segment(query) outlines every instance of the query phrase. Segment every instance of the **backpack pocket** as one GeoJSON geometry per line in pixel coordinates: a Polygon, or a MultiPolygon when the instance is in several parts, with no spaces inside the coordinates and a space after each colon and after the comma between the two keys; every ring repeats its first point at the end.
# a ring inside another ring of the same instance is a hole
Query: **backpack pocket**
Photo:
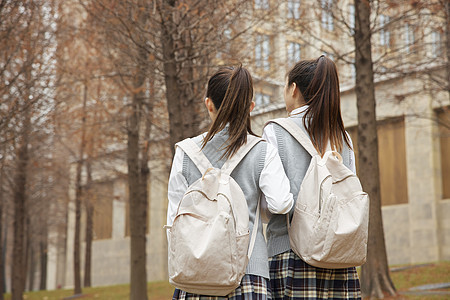
{"type": "Polygon", "coordinates": [[[232,256],[234,261],[233,266],[235,266],[238,268],[234,268],[233,271],[236,277],[232,280],[236,280],[240,282],[241,278],[245,275],[246,267],[242,267],[247,265],[249,260],[247,255],[238,255],[238,253],[246,253],[248,250],[249,243],[250,237],[249,231],[247,231],[247,233],[242,234],[238,236],[233,240],[235,240],[236,248],[232,256]]]}
{"type": "Polygon", "coordinates": [[[291,247],[294,252],[305,260],[311,255],[311,242],[314,237],[313,232],[313,228],[316,226],[320,216],[318,213],[308,210],[307,207],[299,203],[297,203],[295,207],[293,216],[290,224],[289,233],[290,243],[291,247]]]}
{"type": "Polygon", "coordinates": [[[325,261],[332,264],[333,263],[351,266],[360,265],[364,263],[366,258],[368,222],[368,207],[369,203],[367,194],[363,192],[356,192],[351,199],[336,199],[334,206],[329,209],[326,213],[329,220],[326,227],[321,228],[319,235],[323,237],[323,247],[320,251],[316,251],[313,259],[320,261],[325,261]]]}
{"type": "Polygon", "coordinates": [[[234,226],[232,217],[224,211],[217,214],[216,218],[207,222],[208,219],[196,214],[184,212],[175,219],[172,229],[172,237],[176,236],[176,240],[171,240],[170,254],[170,260],[173,265],[172,272],[169,276],[171,280],[180,284],[206,285],[210,286],[217,285],[228,285],[233,276],[232,261],[232,257],[236,247],[235,243],[230,243],[234,237],[234,226]]]}

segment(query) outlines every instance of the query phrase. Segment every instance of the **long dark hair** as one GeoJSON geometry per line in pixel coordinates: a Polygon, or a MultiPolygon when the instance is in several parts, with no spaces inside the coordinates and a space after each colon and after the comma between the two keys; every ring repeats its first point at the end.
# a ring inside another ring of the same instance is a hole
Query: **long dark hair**
{"type": "Polygon", "coordinates": [[[227,124],[230,124],[228,129],[229,135],[225,149],[224,157],[228,158],[235,154],[238,149],[247,142],[247,134],[256,135],[251,131],[250,111],[253,95],[253,85],[252,78],[248,70],[241,66],[235,68],[231,67],[222,67],[208,81],[206,96],[211,99],[217,111],[217,116],[203,141],[202,149],[206,146],[206,143],[212,139],[216,133],[224,129],[227,124]]]}
{"type": "Polygon", "coordinates": [[[295,83],[299,89],[308,107],[303,122],[317,151],[323,156],[326,149],[328,141],[330,141],[330,147],[334,150],[341,151],[343,147],[343,140],[351,148],[350,142],[345,130],[341,115],[340,104],[339,79],[336,67],[332,60],[322,55],[317,59],[299,61],[288,73],[288,85],[295,83]]]}

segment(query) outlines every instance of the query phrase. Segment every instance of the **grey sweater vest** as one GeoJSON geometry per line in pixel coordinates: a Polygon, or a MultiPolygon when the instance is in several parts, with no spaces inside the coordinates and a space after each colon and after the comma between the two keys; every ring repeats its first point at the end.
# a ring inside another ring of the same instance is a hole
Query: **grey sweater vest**
{"type": "MultiPolygon", "coordinates": [[[[290,183],[290,191],[293,196],[295,202],[297,199],[301,184],[311,161],[311,155],[283,128],[277,124],[273,124],[277,140],[279,154],[285,171],[290,183]]],[[[285,215],[273,215],[270,220],[267,227],[268,251],[269,256],[271,257],[290,250],[290,245],[285,215]]],[[[341,153],[344,165],[349,167],[351,159],[351,149],[344,143],[343,151],[341,153]]],[[[306,134],[307,132],[303,124],[304,113],[290,117],[306,134]]],[[[289,214],[292,217],[295,205],[295,203],[289,214]]]]}
{"type": "MultiPolygon", "coordinates": [[[[253,227],[256,214],[257,204],[260,198],[259,178],[265,162],[266,150],[267,145],[266,142],[260,142],[254,146],[233,171],[230,176],[238,183],[246,198],[249,210],[249,229],[251,234],[253,227]]],[[[263,233],[262,221],[260,221],[258,227],[257,235],[254,248],[245,273],[269,278],[268,257],[267,248],[263,233]]],[[[224,129],[213,137],[207,144],[202,151],[214,167],[221,168],[227,159],[220,159],[224,152],[223,147],[228,137],[227,129],[224,129]]],[[[185,154],[183,160],[183,167],[182,174],[186,179],[189,186],[202,176],[202,175],[190,158],[185,154]]],[[[194,137],[194,141],[201,147],[202,142],[204,135],[194,137]]]]}

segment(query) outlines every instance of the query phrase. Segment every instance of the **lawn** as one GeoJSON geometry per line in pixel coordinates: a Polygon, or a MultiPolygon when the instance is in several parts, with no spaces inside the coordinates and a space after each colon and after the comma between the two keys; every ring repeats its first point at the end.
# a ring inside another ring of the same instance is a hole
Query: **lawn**
{"type": "MultiPolygon", "coordinates": [[[[420,265],[412,268],[391,272],[391,277],[397,290],[401,293],[406,293],[410,288],[428,284],[446,283],[450,283],[450,262],[439,262],[441,263],[420,265]]],[[[414,296],[407,294],[407,299],[450,299],[450,294],[444,295],[437,295],[433,296],[429,295],[420,295],[414,296]]],[[[450,293],[450,288],[445,290],[437,290],[440,291],[445,291],[450,293]]],[[[396,268],[392,268],[394,271],[396,268]]]]}
{"type": "MultiPolygon", "coordinates": [[[[398,299],[449,299],[450,295],[414,295],[406,294],[410,288],[422,285],[428,284],[450,282],[450,262],[441,262],[439,263],[422,265],[411,268],[399,268],[400,270],[391,272],[391,277],[398,291],[402,294],[398,299]]],[[[88,288],[83,289],[83,296],[71,299],[106,299],[111,300],[128,299],[129,291],[129,285],[114,285],[116,286],[88,288]]],[[[173,292],[173,287],[167,282],[153,282],[148,284],[148,290],[149,300],[165,300],[170,299],[173,292]]],[[[43,291],[27,293],[23,296],[25,300],[58,300],[69,297],[73,294],[73,290],[59,290],[55,291],[43,291]]],[[[8,294],[5,299],[10,300],[10,295],[8,294]]],[[[439,290],[450,292],[450,288],[445,290],[439,290]]]]}
{"type": "MultiPolygon", "coordinates": [[[[91,299],[120,300],[129,298],[129,284],[119,285],[104,287],[83,288],[83,296],[69,299],[79,299],[84,300],[91,299]]],[[[149,300],[165,300],[170,299],[174,289],[168,282],[152,282],[148,284],[148,290],[149,300]]],[[[25,293],[24,298],[26,300],[58,300],[71,297],[73,294],[73,290],[57,290],[53,291],[42,291],[27,293],[25,293]]],[[[5,300],[10,300],[11,298],[10,294],[7,294],[5,300]]]]}

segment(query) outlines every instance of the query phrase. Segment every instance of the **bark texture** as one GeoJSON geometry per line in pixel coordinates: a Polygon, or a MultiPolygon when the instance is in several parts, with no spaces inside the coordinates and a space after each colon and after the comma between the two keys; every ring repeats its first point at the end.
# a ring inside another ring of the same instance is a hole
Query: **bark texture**
{"type": "Polygon", "coordinates": [[[446,34],[446,45],[447,61],[446,65],[447,75],[447,89],[450,99],[450,1],[446,1],[445,3],[446,17],[446,30],[445,28],[446,34]]]}
{"type": "Polygon", "coordinates": [[[83,187],[82,186],[82,170],[84,159],[85,148],[86,122],[87,89],[87,85],[85,83],[83,94],[82,122],[81,127],[81,137],[79,146],[78,159],[76,170],[76,180],[75,187],[76,185],[75,200],[75,221],[74,244],[74,251],[73,249],[74,257],[74,294],[77,295],[82,293],[81,280],[81,250],[80,235],[82,196],[83,187]]]}
{"type": "Polygon", "coordinates": [[[47,230],[44,232],[46,233],[42,238],[42,239],[39,244],[40,256],[40,283],[39,290],[46,290],[47,269],[48,252],[47,245],[48,247],[47,236],[47,230]]]}
{"type": "Polygon", "coordinates": [[[169,132],[172,157],[175,150],[174,145],[178,142],[188,137],[192,137],[198,134],[201,120],[201,101],[196,94],[197,88],[194,83],[194,55],[192,52],[192,35],[187,33],[185,28],[189,28],[189,18],[184,18],[183,22],[187,22],[181,26],[179,13],[176,6],[177,2],[173,0],[169,0],[163,2],[159,8],[161,19],[161,32],[160,39],[162,47],[164,71],[164,78],[166,89],[167,106],[169,115],[169,132]],[[176,54],[180,55],[180,49],[186,49],[182,56],[187,56],[183,63],[176,61],[176,54]]]}
{"type": "Polygon", "coordinates": [[[14,218],[13,227],[14,231],[13,244],[13,258],[12,279],[12,300],[19,300],[23,299],[23,293],[25,288],[26,276],[26,262],[25,242],[26,234],[25,230],[26,212],[26,195],[27,173],[27,168],[29,161],[29,151],[28,149],[29,141],[30,121],[29,108],[25,108],[24,111],[23,126],[21,136],[21,142],[17,154],[17,168],[14,180],[14,218]]]}
{"type": "Polygon", "coordinates": [[[356,52],[355,62],[356,72],[356,91],[358,114],[358,126],[359,170],[363,170],[359,175],[364,189],[370,196],[369,231],[367,261],[362,267],[361,278],[361,286],[363,297],[383,298],[385,293],[389,295],[395,295],[396,291],[389,275],[381,211],[381,200],[378,155],[377,129],[376,124],[376,109],[373,67],[371,52],[371,38],[370,19],[371,1],[365,0],[363,1],[355,1],[355,22],[356,26],[354,35],[356,52]]]}
{"type": "Polygon", "coordinates": [[[85,246],[85,255],[84,278],[84,287],[91,287],[91,270],[92,252],[93,230],[93,217],[94,211],[93,200],[94,202],[92,191],[92,172],[90,163],[89,159],[86,164],[87,176],[87,182],[86,193],[84,198],[85,202],[86,218],[85,246]]]}
{"type": "MultiPolygon", "coordinates": [[[[5,266],[4,263],[4,258],[3,251],[4,253],[3,244],[3,209],[4,205],[3,184],[3,163],[0,159],[1,166],[0,164],[0,300],[4,300],[4,292],[5,294],[4,285],[5,280],[4,276],[5,272],[4,271],[5,266]]],[[[4,151],[4,146],[2,150],[4,151]]]]}
{"type": "MultiPolygon", "coordinates": [[[[144,300],[148,299],[147,293],[146,250],[146,239],[148,206],[147,191],[147,176],[142,176],[141,171],[148,169],[147,162],[141,161],[140,156],[140,144],[141,126],[143,118],[144,96],[143,88],[145,81],[147,56],[144,50],[140,50],[139,55],[139,60],[141,63],[137,68],[133,86],[135,91],[132,97],[132,108],[127,123],[128,137],[127,154],[128,172],[130,227],[130,300],[144,300]]],[[[144,24],[148,16],[145,12],[141,16],[140,24],[144,24]]]]}

